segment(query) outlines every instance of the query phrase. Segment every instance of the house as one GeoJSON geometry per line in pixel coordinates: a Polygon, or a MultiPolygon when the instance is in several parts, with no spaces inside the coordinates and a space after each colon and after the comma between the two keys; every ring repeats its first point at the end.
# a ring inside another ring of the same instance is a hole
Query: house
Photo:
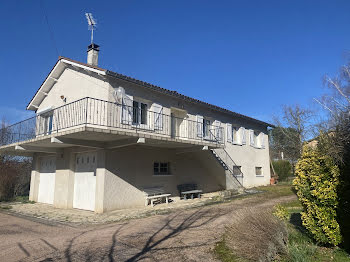
{"type": "Polygon", "coordinates": [[[27,110],[36,111],[36,116],[0,130],[2,135],[0,154],[12,154],[33,157],[33,165],[30,187],[30,200],[51,204],[60,208],[74,208],[90,210],[100,213],[116,209],[126,208],[145,205],[144,191],[148,188],[158,187],[174,196],[178,196],[177,185],[188,183],[196,184],[203,192],[254,187],[270,184],[269,149],[267,130],[270,124],[178,93],[98,67],[99,45],[91,44],[88,48],[87,63],[83,63],[61,56],[28,105],[27,110]]]}

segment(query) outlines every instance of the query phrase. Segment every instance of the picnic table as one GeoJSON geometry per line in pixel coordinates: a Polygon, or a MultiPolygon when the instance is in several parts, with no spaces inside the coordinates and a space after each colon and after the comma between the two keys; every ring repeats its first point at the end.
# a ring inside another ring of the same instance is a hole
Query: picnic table
{"type": "Polygon", "coordinates": [[[158,201],[162,201],[164,198],[167,205],[169,202],[169,197],[172,195],[168,193],[165,193],[163,188],[161,187],[150,187],[152,188],[147,188],[143,189],[143,191],[145,195],[145,206],[148,206],[150,201],[152,207],[154,206],[154,202],[158,201]]]}

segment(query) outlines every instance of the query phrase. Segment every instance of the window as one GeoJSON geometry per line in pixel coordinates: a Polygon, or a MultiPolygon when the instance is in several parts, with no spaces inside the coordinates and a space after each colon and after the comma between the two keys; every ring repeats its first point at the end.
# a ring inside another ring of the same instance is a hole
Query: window
{"type": "Polygon", "coordinates": [[[257,176],[263,176],[262,169],[262,167],[255,167],[256,175],[257,176]]]}
{"type": "Polygon", "coordinates": [[[206,119],[204,119],[203,122],[203,137],[207,138],[210,137],[210,131],[209,133],[210,127],[210,120],[206,119]]]}
{"type": "Polygon", "coordinates": [[[233,166],[233,175],[236,176],[241,176],[242,175],[241,166],[233,166]]]}
{"type": "Polygon", "coordinates": [[[154,162],[154,175],[170,175],[170,169],[169,165],[170,166],[168,162],[154,162]]]}
{"type": "Polygon", "coordinates": [[[44,126],[44,134],[51,134],[53,126],[53,114],[51,113],[47,113],[49,114],[46,114],[42,116],[43,118],[44,124],[43,122],[44,126]]]}
{"type": "Polygon", "coordinates": [[[137,124],[135,125],[142,124],[147,124],[147,104],[141,103],[142,102],[133,101],[133,124],[137,124]]]}

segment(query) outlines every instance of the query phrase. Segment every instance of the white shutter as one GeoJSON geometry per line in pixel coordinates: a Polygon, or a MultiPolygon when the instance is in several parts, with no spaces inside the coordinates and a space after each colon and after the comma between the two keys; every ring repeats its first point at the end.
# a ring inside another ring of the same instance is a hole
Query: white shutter
{"type": "Polygon", "coordinates": [[[197,115],[197,136],[199,137],[203,137],[203,126],[204,120],[203,116],[197,115]]]}
{"type": "Polygon", "coordinates": [[[240,129],[241,135],[240,133],[241,137],[241,141],[242,145],[245,145],[246,143],[246,131],[244,127],[241,127],[240,129]]]}
{"type": "Polygon", "coordinates": [[[250,144],[251,146],[255,146],[254,137],[254,130],[249,130],[250,138],[250,144]]]}
{"type": "Polygon", "coordinates": [[[163,128],[163,107],[160,105],[156,103],[153,103],[151,109],[152,107],[151,111],[153,112],[154,116],[154,129],[157,130],[162,130],[163,128]]]}
{"type": "Polygon", "coordinates": [[[128,125],[132,124],[133,106],[133,97],[128,95],[124,95],[122,99],[122,113],[121,120],[122,124],[128,124],[128,125]]]}
{"type": "Polygon", "coordinates": [[[227,142],[231,143],[232,141],[232,124],[227,123],[226,126],[227,138],[227,142]]]}
{"type": "Polygon", "coordinates": [[[261,132],[260,135],[260,146],[263,150],[265,147],[265,137],[263,132],[261,132]]]}

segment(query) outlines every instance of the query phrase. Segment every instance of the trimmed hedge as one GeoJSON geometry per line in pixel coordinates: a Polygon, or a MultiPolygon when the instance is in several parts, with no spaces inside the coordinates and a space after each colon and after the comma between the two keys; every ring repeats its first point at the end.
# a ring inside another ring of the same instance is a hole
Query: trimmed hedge
{"type": "Polygon", "coordinates": [[[341,238],[340,228],[337,219],[337,212],[336,212],[338,204],[337,187],[339,183],[339,169],[335,164],[331,157],[322,154],[316,150],[309,147],[304,147],[303,153],[296,166],[296,177],[293,182],[293,185],[297,191],[297,195],[303,206],[302,219],[303,224],[318,243],[329,244],[335,246],[341,243],[341,238]]]}

